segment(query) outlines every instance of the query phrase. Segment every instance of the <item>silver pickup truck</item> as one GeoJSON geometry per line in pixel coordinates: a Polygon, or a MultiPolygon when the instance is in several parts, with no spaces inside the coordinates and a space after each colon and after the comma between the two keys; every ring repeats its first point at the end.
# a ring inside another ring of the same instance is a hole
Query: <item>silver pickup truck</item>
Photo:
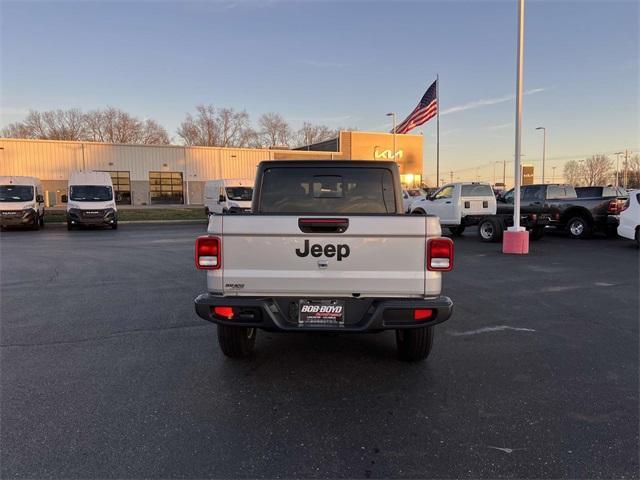
{"type": "Polygon", "coordinates": [[[259,164],[250,214],[211,215],[207,235],[196,239],[195,259],[197,268],[207,270],[207,292],[195,298],[196,313],[204,319],[217,324],[220,348],[229,357],[244,357],[253,353],[257,330],[296,332],[323,331],[354,333],[395,330],[399,357],[404,360],[425,359],[431,351],[434,325],[449,319],[453,302],[441,294],[441,274],[453,268],[453,242],[442,237],[438,217],[404,215],[398,167],[394,162],[360,161],[269,161],[259,164]]]}

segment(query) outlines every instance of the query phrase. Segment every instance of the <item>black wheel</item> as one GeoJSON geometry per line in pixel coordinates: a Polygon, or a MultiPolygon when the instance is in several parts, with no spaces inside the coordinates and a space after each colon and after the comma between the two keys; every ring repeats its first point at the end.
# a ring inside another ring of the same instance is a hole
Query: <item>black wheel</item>
{"type": "Polygon", "coordinates": [[[499,242],[502,238],[504,229],[504,225],[502,221],[498,218],[492,217],[488,217],[481,221],[478,227],[478,234],[480,238],[483,242],[499,242]]]}
{"type": "Polygon", "coordinates": [[[636,247],[640,249],[640,228],[636,228],[635,236],[636,246],[636,247]]]}
{"type": "Polygon", "coordinates": [[[396,341],[398,357],[404,361],[419,361],[427,358],[431,351],[433,343],[433,327],[422,327],[424,328],[396,330],[396,341]]]}
{"type": "Polygon", "coordinates": [[[544,235],[544,227],[534,227],[531,231],[530,229],[529,235],[530,239],[534,241],[540,240],[544,235]]]}
{"type": "Polygon", "coordinates": [[[588,238],[592,235],[593,231],[591,224],[587,219],[581,216],[577,216],[570,219],[566,226],[566,229],[570,237],[574,239],[583,239],[588,238]]]}
{"type": "Polygon", "coordinates": [[[411,214],[418,215],[426,215],[426,212],[423,210],[419,208],[412,211],[411,214]]]}
{"type": "Polygon", "coordinates": [[[67,230],[70,231],[73,229],[73,224],[69,221],[67,221],[67,230]]]}
{"type": "Polygon", "coordinates": [[[33,230],[39,230],[40,228],[40,220],[37,212],[36,211],[34,218],[31,228],[33,230]]]}
{"type": "Polygon", "coordinates": [[[44,228],[45,224],[44,215],[44,211],[42,215],[39,219],[39,222],[40,228],[44,228]]]}
{"type": "Polygon", "coordinates": [[[112,230],[117,230],[118,228],[118,224],[117,220],[115,221],[111,225],[112,230]]]}
{"type": "Polygon", "coordinates": [[[233,358],[242,358],[250,356],[254,350],[257,331],[255,328],[240,327],[221,325],[217,326],[218,341],[221,349],[226,356],[233,358]]]}
{"type": "Polygon", "coordinates": [[[465,230],[466,227],[463,225],[459,225],[461,226],[447,227],[452,236],[458,236],[462,235],[465,230]]]}

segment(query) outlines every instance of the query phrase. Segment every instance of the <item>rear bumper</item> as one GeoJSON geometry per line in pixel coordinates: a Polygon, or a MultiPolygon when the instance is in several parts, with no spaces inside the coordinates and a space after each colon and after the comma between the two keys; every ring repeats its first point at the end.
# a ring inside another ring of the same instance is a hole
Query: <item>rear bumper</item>
{"type": "Polygon", "coordinates": [[[345,299],[345,322],[340,325],[299,325],[297,321],[297,306],[299,298],[286,297],[266,298],[242,297],[227,297],[204,293],[195,298],[195,312],[203,319],[214,323],[226,325],[260,328],[265,330],[294,332],[309,331],[326,331],[359,333],[398,329],[406,329],[430,326],[446,321],[452,315],[453,303],[450,298],[442,296],[431,299],[395,299],[349,298],[345,299]],[[212,309],[217,306],[228,306],[238,310],[237,318],[231,320],[214,315],[212,309]],[[430,309],[434,312],[427,320],[417,321],[406,317],[405,313],[412,313],[414,309],[430,309]]]}

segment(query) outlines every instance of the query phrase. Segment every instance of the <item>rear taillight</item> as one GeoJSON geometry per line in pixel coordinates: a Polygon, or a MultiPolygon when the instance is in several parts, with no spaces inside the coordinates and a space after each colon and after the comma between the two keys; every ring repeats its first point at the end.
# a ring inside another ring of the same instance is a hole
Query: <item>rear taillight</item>
{"type": "Polygon", "coordinates": [[[196,239],[195,252],[195,261],[197,269],[219,269],[221,265],[221,240],[219,237],[205,236],[201,236],[196,239]]]}
{"type": "Polygon", "coordinates": [[[214,315],[225,318],[229,320],[233,319],[235,314],[233,307],[227,306],[216,306],[212,308],[214,315]]]}
{"type": "Polygon", "coordinates": [[[609,214],[616,214],[620,212],[620,206],[617,199],[614,199],[609,201],[608,206],[608,210],[607,210],[609,214]]]}
{"type": "Polygon", "coordinates": [[[452,240],[447,238],[434,238],[427,241],[427,270],[432,271],[451,271],[453,267],[454,253],[454,248],[452,240]]]}
{"type": "Polygon", "coordinates": [[[622,206],[621,206],[619,211],[620,213],[628,209],[630,205],[630,201],[631,200],[627,199],[622,206]]]}
{"type": "Polygon", "coordinates": [[[415,321],[419,321],[426,320],[432,317],[433,315],[433,310],[431,309],[414,309],[413,313],[413,317],[415,321]]]}

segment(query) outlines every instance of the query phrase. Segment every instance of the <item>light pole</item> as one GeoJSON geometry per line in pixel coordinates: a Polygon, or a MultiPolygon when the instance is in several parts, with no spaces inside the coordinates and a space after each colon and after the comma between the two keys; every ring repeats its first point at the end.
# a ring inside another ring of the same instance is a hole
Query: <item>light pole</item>
{"type": "Polygon", "coordinates": [[[395,112],[391,112],[386,114],[386,116],[390,116],[392,117],[393,129],[393,153],[392,157],[395,161],[396,153],[396,116],[395,112]]]}
{"type": "Polygon", "coordinates": [[[545,182],[545,170],[546,148],[546,128],[544,127],[537,127],[536,130],[542,130],[543,132],[543,142],[542,163],[542,182],[540,183],[544,184],[545,182]]]}
{"type": "Polygon", "coordinates": [[[623,152],[619,151],[621,152],[617,152],[613,153],[616,155],[616,187],[619,187],[619,156],[623,154],[625,152],[623,152]]]}
{"type": "Polygon", "coordinates": [[[525,37],[524,33],[525,23],[525,0],[518,0],[517,17],[517,59],[515,108],[515,125],[514,186],[513,195],[514,199],[513,218],[513,226],[508,228],[503,234],[503,253],[510,254],[527,254],[529,251],[529,235],[525,228],[521,227],[520,218],[521,162],[522,113],[523,91],[524,57],[524,47],[525,37]]]}

